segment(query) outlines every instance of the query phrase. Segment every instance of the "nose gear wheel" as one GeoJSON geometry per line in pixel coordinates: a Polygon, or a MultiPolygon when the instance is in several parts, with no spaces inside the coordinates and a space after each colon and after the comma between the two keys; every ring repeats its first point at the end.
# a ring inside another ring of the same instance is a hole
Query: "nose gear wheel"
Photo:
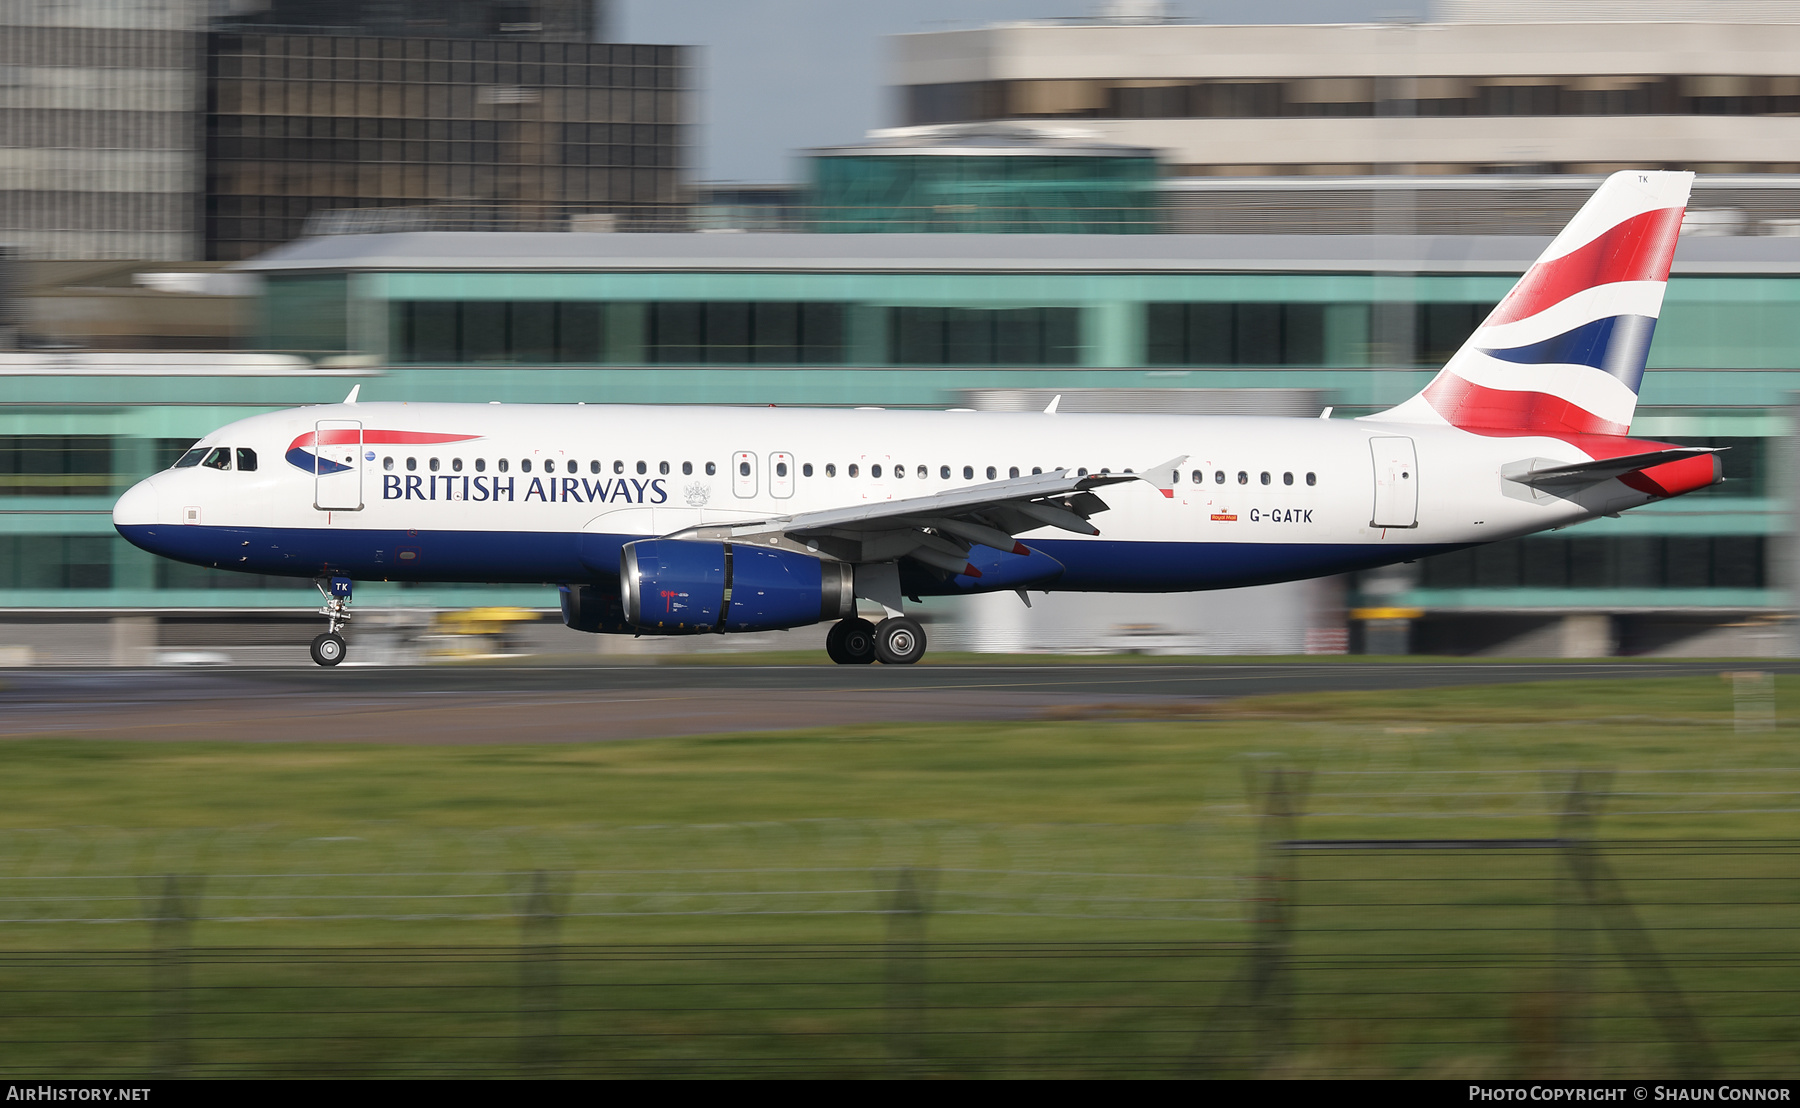
{"type": "Polygon", "coordinates": [[[313,661],[318,665],[328,667],[337,665],[343,660],[347,652],[347,645],[343,637],[335,633],[327,633],[317,636],[311,643],[310,651],[313,661]]]}

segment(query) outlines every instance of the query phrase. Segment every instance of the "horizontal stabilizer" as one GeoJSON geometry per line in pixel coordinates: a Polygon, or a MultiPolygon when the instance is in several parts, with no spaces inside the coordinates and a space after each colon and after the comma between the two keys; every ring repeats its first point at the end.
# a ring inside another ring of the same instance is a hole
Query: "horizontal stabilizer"
{"type": "Polygon", "coordinates": [[[1534,487],[1560,486],[1565,487],[1590,485],[1667,463],[1704,455],[1716,454],[1720,448],[1692,447],[1674,447],[1655,451],[1575,463],[1543,465],[1540,459],[1513,463],[1503,468],[1502,475],[1507,479],[1534,487]]]}

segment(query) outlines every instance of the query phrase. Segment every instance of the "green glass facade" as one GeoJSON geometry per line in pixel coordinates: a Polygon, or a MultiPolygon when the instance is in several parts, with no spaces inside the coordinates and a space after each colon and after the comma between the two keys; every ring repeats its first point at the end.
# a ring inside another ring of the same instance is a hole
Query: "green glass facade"
{"type": "Polygon", "coordinates": [[[1062,154],[1027,149],[993,154],[949,149],[930,152],[821,152],[810,159],[815,231],[835,233],[921,232],[1140,234],[1158,230],[1157,158],[1147,150],[1140,155],[1062,154]]]}

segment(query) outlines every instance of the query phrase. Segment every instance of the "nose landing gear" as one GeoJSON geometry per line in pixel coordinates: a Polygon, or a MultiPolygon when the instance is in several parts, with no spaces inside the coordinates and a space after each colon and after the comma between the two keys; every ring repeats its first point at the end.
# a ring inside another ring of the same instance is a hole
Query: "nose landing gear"
{"type": "Polygon", "coordinates": [[[318,612],[328,619],[328,631],[312,640],[310,651],[312,659],[317,665],[329,667],[339,664],[347,654],[347,643],[339,630],[352,619],[348,608],[352,597],[352,581],[346,577],[316,578],[314,584],[325,597],[326,602],[318,612]]]}

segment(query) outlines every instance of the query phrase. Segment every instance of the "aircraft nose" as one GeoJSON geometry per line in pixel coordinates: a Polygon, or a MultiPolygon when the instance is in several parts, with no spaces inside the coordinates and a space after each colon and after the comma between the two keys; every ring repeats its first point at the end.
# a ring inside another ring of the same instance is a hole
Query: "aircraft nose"
{"type": "Polygon", "coordinates": [[[115,529],[157,524],[160,520],[160,501],[154,478],[149,478],[138,483],[125,492],[116,503],[112,513],[115,529]]]}

